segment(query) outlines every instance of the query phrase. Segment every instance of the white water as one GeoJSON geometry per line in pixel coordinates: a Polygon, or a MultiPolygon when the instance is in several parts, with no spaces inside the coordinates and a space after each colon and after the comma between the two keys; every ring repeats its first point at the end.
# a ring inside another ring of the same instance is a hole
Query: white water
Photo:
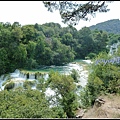
{"type": "MultiPolygon", "coordinates": [[[[85,87],[86,83],[87,85],[88,75],[89,74],[88,71],[83,69],[83,67],[78,64],[74,63],[69,63],[68,66],[68,70],[67,68],[68,72],[67,70],[66,74],[70,74],[72,69],[78,70],[77,71],[79,75],[79,79],[78,77],[79,82],[75,84],[78,85],[82,86],[82,88],[85,87]]],[[[55,90],[54,92],[51,88],[47,88],[45,92],[46,96],[49,98],[51,98],[51,100],[49,100],[50,104],[50,107],[52,107],[58,104],[58,103],[55,97],[55,90]]],[[[92,63],[90,60],[84,60],[85,62],[89,64],[92,63]]],[[[76,93],[78,94],[76,95],[81,95],[79,93],[81,88],[79,89],[77,89],[76,93]]],[[[61,97],[60,95],[59,97],[61,97]]]]}
{"type": "MultiPolygon", "coordinates": [[[[76,63],[70,63],[66,66],[63,67],[65,68],[64,71],[61,71],[61,74],[66,74],[66,75],[70,74],[72,69],[74,69],[78,72],[79,76],[78,81],[79,79],[79,82],[75,84],[78,85],[82,85],[80,86],[85,87],[86,83],[87,85],[88,75],[88,71],[83,69],[83,67],[76,63]]],[[[15,85],[15,89],[16,88],[20,86],[23,87],[23,84],[27,77],[27,76],[22,73],[18,70],[16,68],[15,72],[11,73],[10,74],[11,79],[12,77],[11,81],[14,81],[15,85]]],[[[55,96],[55,91],[53,90],[49,87],[47,88],[46,89],[45,94],[50,103],[50,107],[52,107],[60,103],[57,102],[57,100],[55,96]]],[[[3,82],[6,82],[4,81],[8,79],[7,78],[6,76],[5,79],[3,74],[0,78],[0,84],[1,90],[4,90],[4,86],[6,85],[2,86],[3,82]]],[[[35,76],[34,74],[30,74],[29,77],[29,79],[26,79],[31,81],[35,80],[35,76]]],[[[44,77],[43,78],[46,80],[50,77],[48,76],[50,75],[46,74],[42,76],[44,77]]],[[[89,64],[92,62],[89,60],[82,60],[89,64]]],[[[78,89],[76,93],[79,95],[80,89],[78,89]]],[[[35,89],[36,89],[36,86],[33,86],[30,88],[35,89]]],[[[59,97],[61,97],[60,95],[59,97]]]]}
{"type": "Polygon", "coordinates": [[[2,86],[3,83],[7,81],[6,80],[10,77],[9,76],[1,75],[0,78],[0,91],[3,90],[4,90],[4,86],[2,86]]]}
{"type": "MultiPolygon", "coordinates": [[[[88,75],[88,71],[84,70],[83,71],[83,67],[76,63],[70,63],[66,66],[63,67],[65,67],[65,71],[61,72],[63,75],[63,73],[66,74],[70,74],[72,69],[74,69],[78,72],[79,76],[78,80],[80,81],[76,84],[79,85],[81,85],[83,88],[87,83],[88,75]]],[[[23,87],[23,83],[26,79],[27,78],[25,74],[21,73],[17,68],[15,71],[16,72],[10,73],[10,77],[12,78],[11,80],[15,82],[15,88],[19,86],[23,87]]],[[[47,88],[45,94],[48,96],[53,96],[55,92],[49,88],[47,88]]],[[[5,82],[5,81],[7,78],[6,79],[5,77],[3,81],[3,76],[4,76],[3,74],[0,78],[0,86],[2,90],[4,90],[4,86],[6,85],[2,86],[3,82],[5,82]]],[[[27,80],[33,81],[31,80],[35,80],[35,75],[33,74],[29,74],[29,79],[27,80]]],[[[46,80],[50,77],[48,76],[50,75],[46,74],[42,76],[44,77],[43,78],[46,80]]],[[[91,63],[91,61],[89,60],[82,60],[88,63],[91,63]]],[[[32,89],[36,89],[36,86],[33,86],[32,89]]]]}
{"type": "Polygon", "coordinates": [[[35,80],[35,75],[33,74],[29,74],[29,79],[34,80],[35,80]]]}
{"type": "Polygon", "coordinates": [[[90,60],[81,60],[84,61],[89,64],[94,63],[90,60]]]}
{"type": "MultiPolygon", "coordinates": [[[[118,46],[120,46],[120,42],[118,40],[118,42],[113,44],[110,46],[109,55],[112,55],[118,51],[118,46]]],[[[108,45],[107,47],[109,47],[108,45]]]]}

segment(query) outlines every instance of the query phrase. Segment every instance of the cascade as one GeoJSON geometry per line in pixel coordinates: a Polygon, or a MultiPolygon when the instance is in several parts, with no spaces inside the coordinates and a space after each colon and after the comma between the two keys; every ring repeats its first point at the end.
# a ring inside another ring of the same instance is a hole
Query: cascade
{"type": "Polygon", "coordinates": [[[113,51],[111,46],[110,49],[110,50],[109,54],[112,55],[113,55],[113,51]]]}
{"type": "Polygon", "coordinates": [[[9,78],[9,75],[5,76],[6,75],[1,75],[0,78],[0,91],[4,89],[4,86],[1,85],[9,78]]]}
{"type": "Polygon", "coordinates": [[[35,74],[29,74],[29,79],[31,79],[35,80],[35,74]]]}
{"type": "Polygon", "coordinates": [[[18,77],[22,78],[27,79],[27,75],[24,73],[20,72],[19,76],[18,77]]]}
{"type": "Polygon", "coordinates": [[[109,55],[113,55],[116,51],[117,53],[118,47],[120,44],[119,40],[118,42],[111,45],[110,48],[109,55]]]}
{"type": "MultiPolygon", "coordinates": [[[[35,74],[31,73],[33,74],[27,73],[27,74],[20,71],[21,70],[16,69],[14,72],[9,74],[10,75],[5,77],[3,76],[5,75],[0,76],[0,86],[3,91],[4,87],[3,85],[2,87],[3,82],[8,79],[8,77],[12,78],[11,79],[15,84],[15,88],[19,86],[20,86],[22,87],[25,80],[32,80],[32,81],[42,77],[46,80],[49,78],[49,74],[48,73],[44,74],[38,73],[35,74]]],[[[87,76],[88,76],[86,72],[84,71],[82,66],[78,64],[74,63],[70,63],[65,66],[54,66],[53,69],[58,70],[59,70],[61,74],[65,74],[69,75],[71,73],[72,69],[78,70],[76,71],[78,72],[80,76],[79,80],[79,84],[82,84],[82,86],[85,86],[87,82],[87,76]]],[[[32,89],[36,89],[36,86],[32,86],[32,89]]],[[[85,60],[87,61],[85,62],[91,62],[89,61],[85,60]]],[[[48,90],[49,92],[49,89],[48,90]]]]}
{"type": "Polygon", "coordinates": [[[13,73],[10,73],[10,76],[13,78],[19,77],[20,72],[17,68],[13,73]]]}
{"type": "Polygon", "coordinates": [[[14,88],[21,87],[23,87],[23,82],[25,81],[16,81],[14,82],[15,84],[14,88]]]}
{"type": "Polygon", "coordinates": [[[45,74],[44,76],[43,74],[43,77],[46,81],[49,77],[49,74],[45,74]]]}

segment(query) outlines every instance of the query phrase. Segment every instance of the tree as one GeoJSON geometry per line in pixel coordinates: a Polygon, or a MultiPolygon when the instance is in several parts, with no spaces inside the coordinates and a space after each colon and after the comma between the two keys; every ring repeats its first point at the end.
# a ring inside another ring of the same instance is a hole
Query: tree
{"type": "Polygon", "coordinates": [[[9,62],[8,59],[8,55],[6,50],[4,49],[6,48],[0,48],[0,75],[6,73],[7,66],[9,62]]]}
{"type": "Polygon", "coordinates": [[[65,117],[62,115],[64,114],[62,110],[57,107],[56,109],[55,107],[51,108],[49,107],[49,103],[46,99],[45,95],[44,95],[38,90],[34,90],[28,89],[24,90],[23,88],[17,88],[13,90],[6,90],[0,91],[0,118],[61,118],[65,117]]]}
{"type": "Polygon", "coordinates": [[[88,54],[94,50],[94,42],[92,36],[91,30],[87,27],[85,27],[80,30],[79,31],[79,37],[77,51],[77,56],[81,56],[80,57],[85,59],[85,58],[88,54]],[[81,44],[81,47],[78,45],[81,44]]]}
{"type": "Polygon", "coordinates": [[[37,40],[35,39],[36,37],[36,30],[33,25],[24,25],[26,26],[22,26],[22,28],[21,28],[23,33],[22,42],[25,44],[27,44],[29,40],[30,41],[37,40]]]}
{"type": "Polygon", "coordinates": [[[48,83],[50,83],[49,85],[52,89],[53,90],[57,93],[55,93],[56,95],[56,97],[60,104],[63,108],[63,109],[66,114],[68,118],[72,118],[75,117],[75,113],[74,113],[78,105],[77,102],[77,95],[75,93],[76,86],[73,79],[70,75],[61,75],[60,73],[51,71],[49,75],[51,77],[48,79],[48,83]]]}
{"type": "Polygon", "coordinates": [[[51,1],[53,2],[49,1],[43,1],[44,6],[49,9],[48,10],[48,11],[53,12],[55,10],[59,10],[60,15],[63,21],[62,22],[66,24],[66,23],[72,25],[77,25],[79,23],[80,19],[87,20],[85,21],[89,20],[89,16],[87,15],[92,15],[94,17],[96,12],[107,12],[111,9],[107,9],[107,2],[113,2],[111,1],[88,1],[85,3],[81,3],[84,1],[80,1],[80,4],[77,0],[77,3],[72,1],[51,1]]]}
{"type": "Polygon", "coordinates": [[[15,24],[14,27],[11,32],[11,34],[13,42],[16,42],[18,45],[19,41],[20,43],[23,36],[23,33],[20,27],[15,27],[15,24]]]}
{"type": "Polygon", "coordinates": [[[15,63],[13,64],[19,68],[23,68],[26,63],[27,56],[27,52],[26,47],[25,45],[21,43],[17,48],[15,53],[14,51],[13,57],[12,55],[12,59],[14,59],[14,61],[15,63]]]}
{"type": "MultiPolygon", "coordinates": [[[[81,93],[80,92],[81,104],[82,106],[87,107],[93,105],[94,105],[95,99],[99,98],[97,97],[103,94],[110,93],[119,94],[120,92],[119,86],[120,84],[120,69],[119,65],[115,64],[113,64],[109,63],[105,64],[101,62],[100,63],[96,65],[94,62],[91,67],[92,69],[92,70],[88,77],[88,82],[87,84],[81,93]]],[[[100,52],[95,59],[96,60],[106,60],[110,59],[111,56],[107,56],[109,55],[105,52],[100,52]]]]}
{"type": "Polygon", "coordinates": [[[67,33],[63,35],[62,39],[62,43],[66,45],[71,45],[72,40],[73,42],[73,38],[72,34],[68,33],[67,33]]]}
{"type": "Polygon", "coordinates": [[[78,79],[79,75],[77,71],[78,70],[72,69],[71,77],[75,80],[73,81],[77,83],[79,82],[78,79]]]}
{"type": "Polygon", "coordinates": [[[99,31],[96,30],[95,31],[91,31],[93,32],[94,46],[94,51],[95,53],[99,53],[101,51],[106,51],[107,50],[106,47],[107,43],[109,40],[107,32],[100,30],[102,31],[97,30],[99,31]]]}

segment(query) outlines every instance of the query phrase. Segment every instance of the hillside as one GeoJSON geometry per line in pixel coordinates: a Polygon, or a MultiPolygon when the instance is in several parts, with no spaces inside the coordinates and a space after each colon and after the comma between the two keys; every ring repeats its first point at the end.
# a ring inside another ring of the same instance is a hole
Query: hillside
{"type": "Polygon", "coordinates": [[[109,33],[119,34],[120,32],[120,20],[118,19],[113,19],[111,20],[110,20],[96,24],[97,25],[93,25],[89,27],[91,30],[95,30],[96,29],[106,31],[109,33]]]}
{"type": "Polygon", "coordinates": [[[78,117],[80,115],[82,115],[82,118],[120,118],[120,103],[119,99],[120,101],[120,96],[118,95],[113,94],[109,94],[107,95],[103,95],[98,98],[100,98],[105,102],[99,106],[96,101],[94,104],[94,106],[86,110],[79,109],[77,112],[78,117]]]}

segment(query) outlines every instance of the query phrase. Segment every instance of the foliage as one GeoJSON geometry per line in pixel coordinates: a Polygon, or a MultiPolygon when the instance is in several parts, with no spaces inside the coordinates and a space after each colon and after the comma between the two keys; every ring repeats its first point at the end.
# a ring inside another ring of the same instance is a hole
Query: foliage
{"type": "Polygon", "coordinates": [[[16,69],[36,69],[43,65],[48,65],[46,66],[55,65],[61,65],[66,64],[73,61],[75,59],[80,59],[91,58],[98,54],[98,53],[102,51],[107,51],[108,53],[108,48],[106,48],[106,45],[111,43],[115,40],[119,40],[120,35],[110,34],[106,33],[105,31],[101,31],[97,30],[92,31],[87,27],[83,27],[81,30],[77,31],[74,27],[70,26],[62,28],[58,23],[48,23],[41,25],[37,24],[33,25],[26,25],[22,26],[17,22],[11,24],[8,22],[6,23],[0,23],[0,30],[1,28],[0,37],[0,75],[12,72],[16,69]]]}
{"type": "Polygon", "coordinates": [[[26,80],[23,84],[23,86],[26,90],[27,86],[29,86],[31,87],[35,85],[35,81],[30,81],[26,80]]]}
{"type": "MultiPolygon", "coordinates": [[[[92,15],[94,17],[96,12],[106,12],[110,10],[108,9],[107,8],[108,4],[107,6],[106,1],[88,1],[84,3],[83,4],[80,0],[80,2],[76,1],[78,2],[68,1],[43,1],[44,6],[49,10],[47,11],[53,12],[55,10],[59,10],[60,15],[63,21],[61,22],[66,23],[71,25],[75,25],[79,23],[78,22],[82,19],[85,20],[87,20],[89,19],[89,15],[92,15]]],[[[110,0],[109,2],[111,2],[110,0]]]]}
{"type": "Polygon", "coordinates": [[[45,90],[46,86],[44,85],[46,85],[45,82],[44,78],[40,78],[39,77],[38,82],[36,86],[37,89],[43,92],[45,92],[45,90]]]}
{"type": "Polygon", "coordinates": [[[71,76],[74,80],[74,82],[77,82],[75,83],[79,82],[78,79],[79,75],[77,71],[78,70],[72,69],[71,73],[72,71],[71,76]]]}
{"type": "MultiPolygon", "coordinates": [[[[80,96],[81,102],[81,107],[87,107],[94,104],[94,100],[102,93],[120,93],[120,67],[119,63],[115,64],[106,64],[100,63],[96,65],[96,60],[103,59],[110,59],[114,56],[108,56],[106,45],[108,44],[110,45],[116,41],[120,41],[120,35],[110,34],[104,31],[100,30],[96,30],[92,31],[87,27],[82,28],[81,30],[77,31],[74,27],[70,26],[62,28],[59,24],[55,23],[48,23],[41,25],[38,24],[21,26],[18,22],[11,24],[8,22],[6,23],[0,23],[0,75],[12,72],[16,69],[24,68],[29,69],[35,69],[39,68],[44,65],[62,65],[70,62],[77,58],[80,59],[84,59],[88,57],[93,59],[94,61],[93,65],[91,66],[92,70],[89,76],[87,85],[81,92],[80,96]]],[[[2,84],[5,85],[5,90],[0,91],[0,117],[3,118],[64,118],[68,117],[71,118],[75,117],[75,111],[78,106],[78,97],[76,93],[76,87],[75,82],[78,82],[78,75],[77,71],[73,70],[71,75],[62,75],[56,72],[50,71],[49,78],[46,82],[42,77],[40,79],[41,73],[36,73],[35,76],[38,77],[37,85],[36,86],[37,90],[31,90],[31,86],[36,84],[31,81],[26,80],[24,84],[25,90],[21,88],[11,89],[15,86],[13,82],[5,83],[2,84]],[[47,87],[49,87],[56,92],[55,96],[54,96],[49,99],[54,101],[54,97],[56,98],[58,103],[57,106],[50,107],[50,103],[45,96],[45,91],[47,87]]],[[[120,46],[116,54],[115,52],[115,56],[120,56],[120,46]]],[[[29,77],[29,73],[26,73],[28,79],[29,77]]]]}
{"type": "Polygon", "coordinates": [[[92,59],[96,57],[96,54],[91,52],[92,53],[89,53],[87,57],[90,59],[92,59]]]}
{"type": "Polygon", "coordinates": [[[120,25],[120,20],[118,19],[112,19],[110,20],[96,24],[97,25],[93,25],[89,27],[91,30],[95,30],[96,29],[108,32],[109,33],[120,34],[120,29],[119,31],[120,25]]]}
{"type": "Polygon", "coordinates": [[[61,108],[59,109],[58,107],[57,109],[53,107],[54,108],[50,108],[49,105],[48,101],[46,100],[44,95],[39,92],[41,91],[35,90],[30,90],[32,89],[24,90],[21,88],[16,88],[18,89],[7,91],[8,90],[0,91],[0,118],[61,118],[65,117],[64,114],[64,113],[61,108]]]}
{"type": "Polygon", "coordinates": [[[49,83],[49,85],[54,91],[55,89],[56,95],[57,96],[59,97],[56,97],[60,104],[63,108],[63,109],[66,114],[68,118],[72,118],[75,117],[75,111],[78,106],[77,101],[77,95],[75,94],[76,84],[75,86],[73,78],[69,75],[68,76],[66,75],[62,75],[57,72],[55,72],[51,71],[50,74],[50,78],[48,79],[49,83]]]}
{"type": "MultiPolygon", "coordinates": [[[[120,85],[120,69],[119,65],[110,63],[105,64],[101,62],[102,63],[96,64],[95,65],[95,61],[92,66],[92,70],[90,74],[89,73],[88,82],[86,86],[82,92],[81,93],[81,106],[87,107],[93,105],[96,98],[102,94],[110,93],[114,93],[115,94],[120,93],[120,89],[119,91],[120,85]]],[[[103,52],[101,52],[95,59],[95,60],[104,59],[109,59],[113,56],[108,56],[107,53],[103,52]]]]}

